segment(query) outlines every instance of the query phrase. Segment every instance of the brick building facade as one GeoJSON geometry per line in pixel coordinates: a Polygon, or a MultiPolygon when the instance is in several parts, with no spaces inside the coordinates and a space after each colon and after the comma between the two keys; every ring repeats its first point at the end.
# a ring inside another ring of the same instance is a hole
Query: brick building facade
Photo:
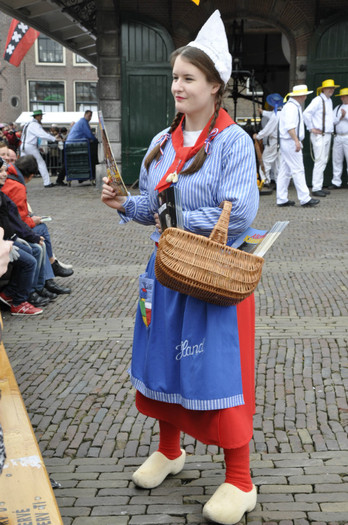
{"type": "MultiPolygon", "coordinates": [[[[0,122],[14,122],[22,112],[42,108],[46,111],[81,111],[88,107],[97,109],[97,83],[98,77],[96,68],[68,49],[53,41],[42,33],[25,56],[18,68],[2,59],[0,65],[0,122]]],[[[10,17],[2,13],[0,19],[0,51],[2,56],[5,50],[6,39],[11,21],[10,17]]]]}

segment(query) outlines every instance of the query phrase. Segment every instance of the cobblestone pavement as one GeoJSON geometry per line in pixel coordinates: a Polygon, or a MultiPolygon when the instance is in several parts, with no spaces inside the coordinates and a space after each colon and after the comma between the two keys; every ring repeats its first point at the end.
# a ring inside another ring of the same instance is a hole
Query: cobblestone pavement
{"type": "MultiPolygon", "coordinates": [[[[127,370],[130,362],[133,320],[137,301],[137,280],[152,249],[148,228],[133,224],[121,226],[115,213],[100,203],[99,189],[87,184],[43,189],[41,179],[34,179],[28,187],[30,204],[36,213],[54,217],[49,226],[57,258],[74,265],[74,276],[57,281],[72,286],[72,295],[60,297],[44,309],[43,315],[31,319],[15,318],[4,312],[4,341],[50,475],[63,486],[55,492],[65,525],[205,524],[201,514],[203,504],[223,480],[223,458],[218,448],[203,445],[184,435],[181,441],[189,456],[182,473],[165,481],[161,487],[150,491],[135,488],[131,480],[131,473],[158,444],[158,425],[137,412],[134,405],[134,390],[128,381],[127,370]]],[[[290,219],[290,224],[266,257],[262,280],[256,293],[256,391],[257,407],[252,444],[252,474],[259,493],[257,508],[242,521],[252,525],[348,523],[348,407],[347,403],[348,281],[348,189],[342,189],[323,199],[317,208],[277,208],[274,194],[261,197],[260,209],[254,226],[267,229],[277,220],[290,219]]],[[[297,199],[292,188],[289,197],[297,199]]]]}

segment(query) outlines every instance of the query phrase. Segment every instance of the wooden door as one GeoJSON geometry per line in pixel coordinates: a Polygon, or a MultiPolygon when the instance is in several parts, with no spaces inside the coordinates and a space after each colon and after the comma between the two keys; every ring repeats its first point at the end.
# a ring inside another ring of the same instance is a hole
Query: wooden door
{"type": "Polygon", "coordinates": [[[173,43],[168,33],[162,28],[141,20],[132,20],[123,21],[121,34],[122,48],[122,175],[126,184],[132,184],[138,179],[141,162],[154,135],[169,125],[174,115],[174,106],[170,89],[172,76],[169,61],[170,54],[173,50],[173,43]]]}

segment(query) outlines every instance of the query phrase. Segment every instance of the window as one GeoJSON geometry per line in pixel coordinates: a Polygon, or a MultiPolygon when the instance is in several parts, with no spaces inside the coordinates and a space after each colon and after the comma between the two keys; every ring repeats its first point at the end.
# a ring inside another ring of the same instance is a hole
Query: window
{"type": "Polygon", "coordinates": [[[93,111],[98,111],[97,88],[97,82],[75,82],[75,89],[76,111],[85,111],[89,109],[93,111]]]}
{"type": "MultiPolygon", "coordinates": [[[[263,89],[256,79],[254,79],[254,93],[255,97],[257,95],[262,96],[263,94],[263,89]]],[[[247,77],[246,86],[246,93],[249,97],[250,96],[253,94],[252,85],[252,79],[248,78],[247,77]]]]}
{"type": "Polygon", "coordinates": [[[74,54],[74,65],[91,65],[85,58],[77,54],[74,54]]]}
{"type": "Polygon", "coordinates": [[[42,34],[40,34],[37,40],[37,51],[38,63],[43,64],[64,64],[64,49],[62,45],[42,34]]]}
{"type": "Polygon", "coordinates": [[[41,109],[44,111],[65,111],[65,86],[63,81],[29,81],[29,110],[41,109]]]}
{"type": "Polygon", "coordinates": [[[18,107],[19,105],[20,100],[19,99],[17,96],[12,96],[10,102],[12,107],[18,107]]]}

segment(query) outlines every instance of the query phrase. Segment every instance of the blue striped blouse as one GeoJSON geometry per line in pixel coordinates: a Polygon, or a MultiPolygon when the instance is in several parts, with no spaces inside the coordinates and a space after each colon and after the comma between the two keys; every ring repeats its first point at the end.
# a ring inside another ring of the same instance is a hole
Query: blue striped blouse
{"type": "MultiPolygon", "coordinates": [[[[216,136],[211,143],[209,153],[201,169],[193,174],[189,175],[179,175],[177,185],[180,189],[181,194],[185,229],[194,233],[209,236],[221,213],[220,203],[225,200],[232,201],[232,209],[228,232],[228,238],[229,244],[252,224],[258,210],[259,196],[256,171],[255,152],[251,138],[237,125],[231,125],[216,136]]],[[[154,188],[171,165],[175,157],[175,151],[170,137],[165,145],[160,163],[153,161],[148,173],[142,163],[139,180],[140,195],[129,196],[124,204],[125,214],[120,214],[123,223],[133,220],[141,224],[148,225],[154,225],[154,213],[158,212],[157,192],[154,188]]],[[[155,144],[167,130],[163,130],[152,140],[149,151],[153,148],[155,144]]],[[[189,166],[193,159],[189,159],[184,168],[189,166]]],[[[160,235],[150,237],[156,240],[160,235]]]]}

